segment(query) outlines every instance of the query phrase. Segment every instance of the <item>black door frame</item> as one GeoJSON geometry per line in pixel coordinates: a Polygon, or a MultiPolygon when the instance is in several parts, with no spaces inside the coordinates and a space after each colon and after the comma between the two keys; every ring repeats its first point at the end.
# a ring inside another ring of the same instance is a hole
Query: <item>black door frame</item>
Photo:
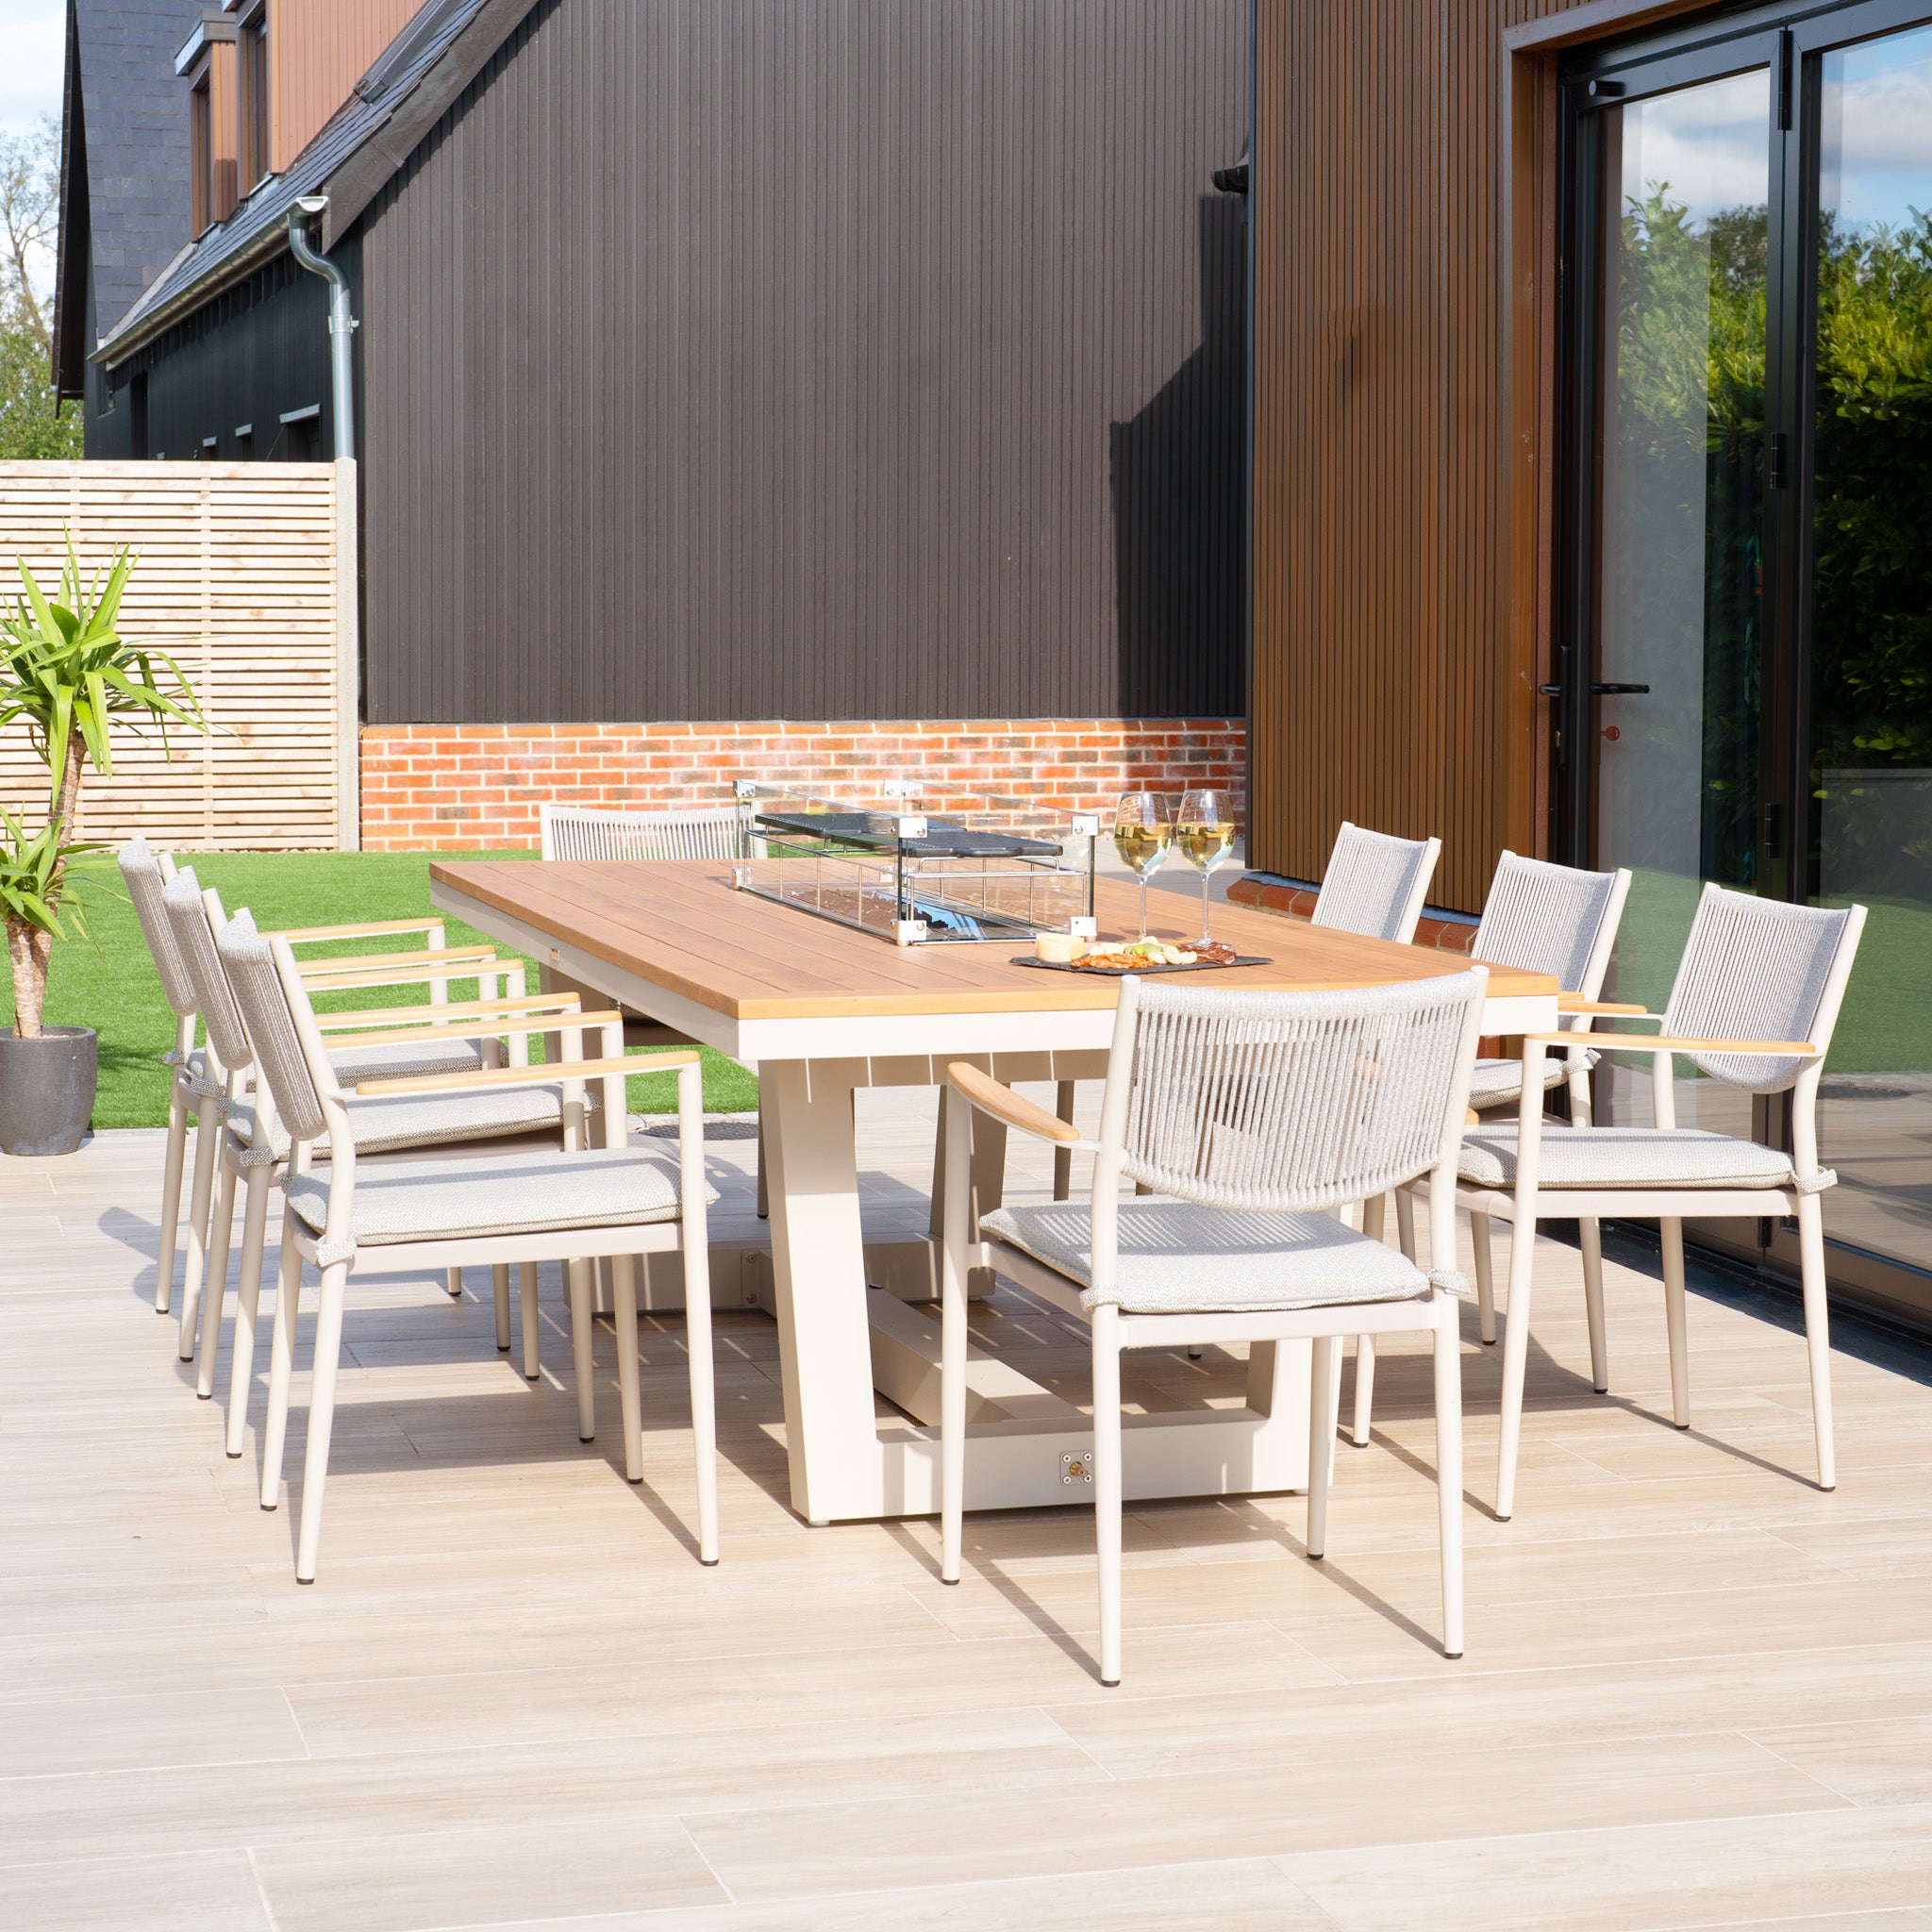
{"type": "MultiPolygon", "coordinates": [[[[1769,72],[1767,282],[1763,569],[1756,884],[1761,894],[1803,903],[1815,888],[1816,825],[1808,778],[1811,739],[1811,542],[1814,472],[1815,281],[1822,58],[1828,50],[1932,23],[1932,0],[1784,0],[1576,47],[1559,58],[1556,547],[1552,639],[1551,848],[1567,864],[1594,863],[1595,676],[1602,349],[1601,110],[1758,67],[1769,72]]],[[[1932,1325],[1932,1271],[1827,1240],[1833,1290],[1920,1325],[1932,1325]]],[[[1703,1224],[1696,1241],[1781,1280],[1798,1274],[1794,1226],[1765,1219],[1754,1242],[1738,1239],[1751,1223],[1703,1224]]],[[[1785,1101],[1757,1101],[1754,1128],[1772,1144],[1790,1145],[1785,1101]]]]}

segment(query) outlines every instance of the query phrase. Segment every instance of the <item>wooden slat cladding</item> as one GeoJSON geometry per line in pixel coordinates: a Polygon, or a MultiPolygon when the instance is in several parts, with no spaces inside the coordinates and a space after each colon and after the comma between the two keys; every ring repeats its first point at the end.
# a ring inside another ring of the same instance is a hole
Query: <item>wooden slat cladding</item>
{"type": "Polygon", "coordinates": [[[363,240],[370,722],[1226,715],[1241,712],[1242,209],[1208,179],[1241,153],[1246,123],[1244,0],[575,0],[537,8],[370,212],[363,240]]]}
{"type": "MultiPolygon", "coordinates": [[[[338,795],[339,627],[336,469],[331,465],[0,462],[0,557],[9,578],[20,557],[49,591],[58,581],[67,529],[90,575],[124,542],[141,553],[123,607],[122,634],[172,654],[192,681],[216,729],[207,736],[171,731],[169,758],[157,733],[116,732],[112,779],[91,777],[83,791],[81,832],[113,841],[140,833],[173,847],[326,850],[341,842],[338,795]]],[[[0,728],[0,803],[38,823],[45,808],[46,775],[19,724],[0,728]]]]}
{"type": "Polygon", "coordinates": [[[345,100],[358,82],[422,5],[422,0],[269,0],[269,57],[272,79],[270,142],[274,171],[283,172],[345,100]]]}
{"type": "Polygon", "coordinates": [[[1505,29],[1565,9],[1555,0],[1264,0],[1257,12],[1257,87],[1254,763],[1250,861],[1267,870],[1315,877],[1343,817],[1399,836],[1441,835],[1445,847],[1432,897],[1455,909],[1479,908],[1500,848],[1542,849],[1536,685],[1544,643],[1533,616],[1538,588],[1522,580],[1548,552],[1537,448],[1506,475],[1509,411],[1521,439],[1540,436],[1538,344],[1524,340],[1523,291],[1547,291],[1535,261],[1516,261],[1516,363],[1504,307],[1511,243],[1536,234],[1536,208],[1513,204],[1534,154],[1536,96],[1505,53],[1505,29]]]}

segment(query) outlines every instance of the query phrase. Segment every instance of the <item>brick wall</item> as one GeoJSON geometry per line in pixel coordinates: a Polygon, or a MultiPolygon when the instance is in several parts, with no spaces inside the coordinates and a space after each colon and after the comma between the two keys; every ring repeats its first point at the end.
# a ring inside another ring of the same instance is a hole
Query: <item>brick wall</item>
{"type": "Polygon", "coordinates": [[[539,841],[539,805],[547,802],[616,809],[668,810],[727,804],[733,778],[743,776],[849,795],[895,777],[917,778],[926,809],[945,809],[955,795],[989,791],[1022,797],[1052,810],[1109,809],[1123,790],[1150,789],[1172,794],[1204,784],[1232,791],[1244,823],[1244,724],[1239,720],[1041,720],[781,722],[525,725],[427,724],[366,727],[360,741],[362,834],[367,850],[533,849],[539,841]]]}

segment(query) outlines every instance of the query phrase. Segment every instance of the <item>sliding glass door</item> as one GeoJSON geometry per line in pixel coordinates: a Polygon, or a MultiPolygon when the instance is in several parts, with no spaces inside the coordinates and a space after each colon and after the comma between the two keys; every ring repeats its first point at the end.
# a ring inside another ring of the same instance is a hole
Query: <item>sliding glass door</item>
{"type": "MultiPolygon", "coordinates": [[[[1558,843],[1577,862],[1630,866],[1635,876],[1611,994],[1661,1008],[1702,881],[1817,903],[1866,902],[1873,915],[1825,1084],[1824,1134],[1841,1182],[1825,1205],[1840,1285],[1932,1320],[1932,0],[1767,8],[1579,57],[1566,75],[1565,392],[1569,425],[1557,695],[1558,843]]],[[[1730,1132],[1784,1133],[1780,1108],[1704,1080],[1679,1079],[1678,1119],[1730,1132]]],[[[1769,1222],[1693,1228],[1699,1239],[1775,1264],[1792,1260],[1790,1231],[1769,1222]]],[[[1648,1073],[1621,1067],[1600,1079],[1605,1118],[1649,1120],[1648,1073]]]]}

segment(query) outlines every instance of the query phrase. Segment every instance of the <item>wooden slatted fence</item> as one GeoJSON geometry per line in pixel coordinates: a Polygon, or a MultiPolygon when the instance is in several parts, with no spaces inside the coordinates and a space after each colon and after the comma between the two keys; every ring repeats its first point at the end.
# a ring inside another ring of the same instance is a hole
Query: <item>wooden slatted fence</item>
{"type": "MultiPolygon", "coordinates": [[[[113,841],[140,833],[175,849],[353,849],[357,843],[354,464],[0,462],[0,593],[10,605],[19,589],[15,557],[25,558],[51,591],[70,529],[84,571],[92,573],[124,542],[141,553],[122,608],[122,635],[169,651],[193,682],[214,728],[205,736],[170,731],[167,757],[158,733],[117,732],[111,779],[90,774],[82,795],[81,832],[113,841]]],[[[39,818],[45,802],[45,774],[18,724],[0,728],[0,802],[39,818]]]]}

